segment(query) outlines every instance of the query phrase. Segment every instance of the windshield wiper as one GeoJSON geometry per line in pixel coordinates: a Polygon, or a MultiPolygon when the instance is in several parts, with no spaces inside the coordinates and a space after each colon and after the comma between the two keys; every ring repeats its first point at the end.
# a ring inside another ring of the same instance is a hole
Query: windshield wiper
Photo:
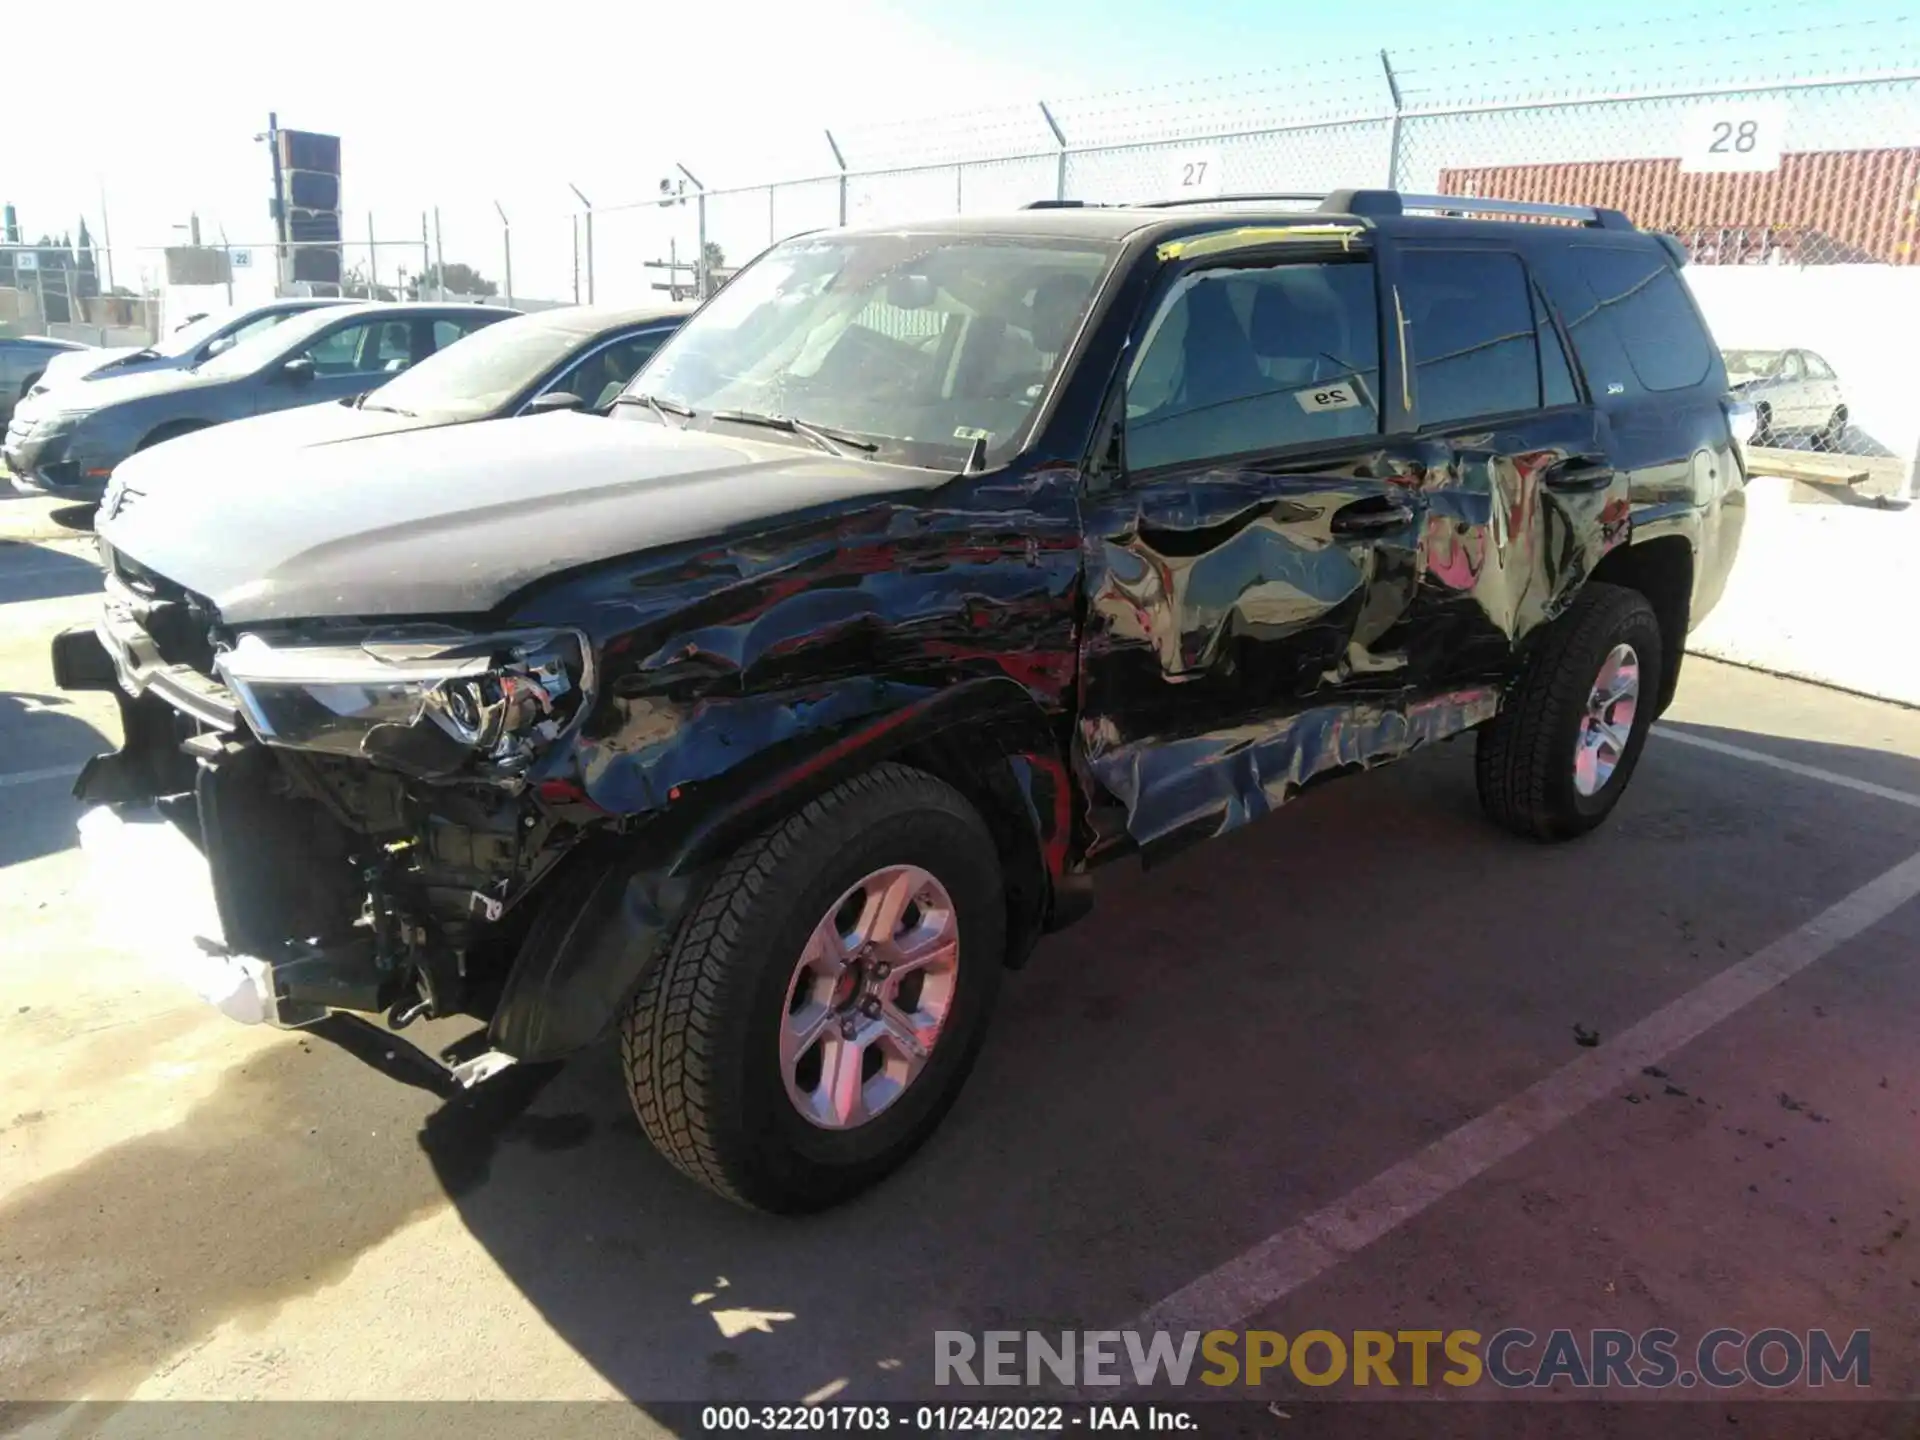
{"type": "Polygon", "coordinates": [[[411,410],[387,404],[369,403],[363,398],[358,408],[368,411],[377,411],[396,414],[408,418],[417,418],[417,413],[411,410]]]}
{"type": "Polygon", "coordinates": [[[621,393],[611,403],[616,406],[623,404],[645,404],[655,412],[662,424],[667,424],[667,415],[672,414],[690,420],[696,412],[691,408],[671,399],[663,399],[647,393],[621,393]]]}
{"type": "Polygon", "coordinates": [[[877,444],[848,433],[819,426],[787,416],[739,410],[715,410],[712,419],[768,427],[803,436],[831,454],[843,455],[848,448],[872,454],[880,448],[877,444]]]}

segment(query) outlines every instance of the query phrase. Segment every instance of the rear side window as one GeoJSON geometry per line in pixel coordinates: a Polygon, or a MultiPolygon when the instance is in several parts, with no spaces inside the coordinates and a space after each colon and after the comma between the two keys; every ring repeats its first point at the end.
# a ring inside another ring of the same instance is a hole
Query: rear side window
{"type": "Polygon", "coordinates": [[[1401,301],[1409,324],[1418,422],[1423,426],[1532,409],[1540,406],[1541,380],[1534,305],[1527,276],[1517,256],[1499,251],[1403,250],[1400,271],[1401,301]]]}
{"type": "Polygon", "coordinates": [[[1380,427],[1378,317],[1373,264],[1367,262],[1285,264],[1268,268],[1205,270],[1183,277],[1155,315],[1128,383],[1126,437],[1128,467],[1139,469],[1377,433],[1380,427]]]}
{"type": "Polygon", "coordinates": [[[1573,247],[1577,268],[1591,290],[1599,313],[1609,320],[1641,385],[1650,391],[1669,391],[1697,385],[1707,377],[1712,363],[1712,346],[1680,279],[1663,255],[1652,250],[1578,246],[1573,247]]]}

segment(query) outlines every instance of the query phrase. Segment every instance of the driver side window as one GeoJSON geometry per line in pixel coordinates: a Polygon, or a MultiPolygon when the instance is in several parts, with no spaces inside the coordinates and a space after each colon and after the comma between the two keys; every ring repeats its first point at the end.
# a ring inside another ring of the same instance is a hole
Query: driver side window
{"type": "Polygon", "coordinates": [[[1126,402],[1126,460],[1134,471],[1379,432],[1378,326],[1373,267],[1370,262],[1328,262],[1200,271],[1181,278],[1151,324],[1128,383],[1126,402]]]}

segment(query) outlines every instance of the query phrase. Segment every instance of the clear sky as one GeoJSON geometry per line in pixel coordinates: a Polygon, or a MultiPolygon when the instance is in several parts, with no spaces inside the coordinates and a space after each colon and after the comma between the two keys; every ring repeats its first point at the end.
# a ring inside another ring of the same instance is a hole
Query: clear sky
{"type": "MultiPolygon", "coordinates": [[[[1152,126],[1168,109],[1220,93],[1210,77],[1279,71],[1260,83],[1281,102],[1351,110],[1381,103],[1373,52],[1386,46],[1404,66],[1411,100],[1438,103],[1471,87],[1572,88],[1615,74],[1645,85],[1752,72],[1880,69],[1920,55],[1913,4],[1886,0],[1751,0],[1736,8],[1688,0],[1612,0],[1599,11],[1520,0],[1379,0],[1348,6],[1252,0],[740,0],[674,7],[594,0],[547,6],[332,0],[322,6],[160,6],[148,0],[93,0],[83,41],[47,46],[31,64],[16,51],[0,86],[11,122],[0,132],[0,199],[13,200],[30,235],[99,224],[104,192],[123,280],[197,211],[206,237],[258,244],[269,237],[266,149],[251,139],[276,109],[283,124],[342,136],[347,235],[418,236],[422,210],[441,208],[448,253],[498,277],[497,199],[513,217],[516,264],[549,294],[569,248],[570,180],[602,207],[646,197],[677,159],[715,186],[829,169],[822,127],[833,126],[854,165],[912,155],[942,127],[921,117],[1007,107],[1031,128],[1040,96],[1059,101],[1070,127],[1152,126]],[[1071,97],[1116,93],[1130,98],[1072,105],[1071,97]]],[[[946,134],[1010,122],[947,122],[946,134]]],[[[601,218],[602,243],[615,243],[617,217],[601,218]]]]}

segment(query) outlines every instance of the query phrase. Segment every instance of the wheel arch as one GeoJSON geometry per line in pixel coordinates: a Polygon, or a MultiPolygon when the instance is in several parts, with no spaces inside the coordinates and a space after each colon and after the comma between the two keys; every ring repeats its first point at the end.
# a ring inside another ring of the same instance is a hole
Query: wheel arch
{"type": "Polygon", "coordinates": [[[642,820],[625,835],[609,831],[583,842],[544,886],[540,908],[508,972],[489,1026],[493,1046],[522,1060],[559,1058],[606,1036],[694,898],[738,845],[854,775],[890,759],[920,769],[951,785],[981,813],[999,853],[1008,897],[1008,963],[1022,964],[1043,931],[1065,924],[1087,908],[1084,878],[1068,872],[1074,806],[1059,724],[1046,715],[1025,688],[1003,676],[966,681],[837,731],[815,733],[748,757],[724,775],[671,792],[674,808],[642,820]]]}
{"type": "Polygon", "coordinates": [[[1618,546],[1603,557],[1589,578],[1590,582],[1608,583],[1635,590],[1647,598],[1659,622],[1663,654],[1656,714],[1665,713],[1676,691],[1689,627],[1695,563],[1693,546],[1684,535],[1667,535],[1618,546]]]}
{"type": "Polygon", "coordinates": [[[199,430],[211,427],[215,422],[201,419],[183,418],[168,420],[154,426],[145,433],[135,446],[136,452],[199,430]]]}

